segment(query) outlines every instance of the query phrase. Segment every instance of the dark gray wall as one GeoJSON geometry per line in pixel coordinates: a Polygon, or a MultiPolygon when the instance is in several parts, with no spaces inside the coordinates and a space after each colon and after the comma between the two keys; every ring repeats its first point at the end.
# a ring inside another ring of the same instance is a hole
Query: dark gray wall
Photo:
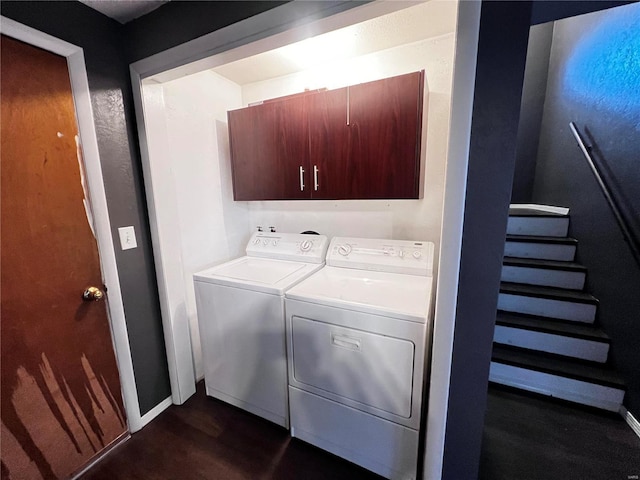
{"type": "Polygon", "coordinates": [[[171,394],[166,360],[166,356],[144,194],[136,137],[134,132],[130,83],[122,43],[122,25],[77,2],[20,2],[2,1],[2,15],[83,48],[87,71],[113,238],[118,239],[117,227],[131,225],[135,227],[139,248],[122,251],[118,243],[114,243],[138,394],[142,415],[171,394]]]}
{"type": "Polygon", "coordinates": [[[521,112],[518,131],[515,168],[511,201],[515,203],[529,203],[532,198],[539,138],[546,92],[547,76],[553,29],[553,22],[543,24],[531,27],[530,31],[521,104],[521,112]]]}
{"type": "MultiPolygon", "coordinates": [[[[171,2],[145,16],[131,22],[125,26],[128,54],[128,58],[131,63],[220,29],[227,26],[284,4],[289,1],[177,1],[171,2]]],[[[288,20],[289,24],[284,28],[291,28],[300,21],[307,22],[365,4],[371,0],[306,0],[296,3],[288,20]]],[[[256,38],[266,36],[266,32],[256,32],[256,38]]],[[[272,30],[269,34],[277,33],[272,30]]]]}
{"type": "Polygon", "coordinates": [[[508,1],[482,3],[467,183],[459,284],[444,454],[443,480],[469,480],[477,478],[486,403],[488,379],[508,212],[515,161],[517,131],[530,21],[531,1],[508,1]]]}
{"type": "Polygon", "coordinates": [[[125,25],[127,48],[127,56],[130,63],[134,62],[186,42],[281,5],[288,1],[173,1],[152,12],[125,25]]]}
{"type": "Polygon", "coordinates": [[[582,131],[588,133],[595,148],[594,155],[605,165],[607,172],[627,211],[637,235],[640,234],[640,70],[637,58],[640,47],[640,3],[556,22],[549,66],[549,78],[540,140],[538,162],[533,199],[537,202],[561,205],[571,208],[571,233],[579,240],[578,257],[588,268],[588,289],[600,300],[599,321],[612,339],[611,361],[624,376],[628,386],[625,405],[636,417],[640,416],[640,316],[640,266],[635,263],[610,210],[568,127],[569,122],[574,121],[582,131]]]}

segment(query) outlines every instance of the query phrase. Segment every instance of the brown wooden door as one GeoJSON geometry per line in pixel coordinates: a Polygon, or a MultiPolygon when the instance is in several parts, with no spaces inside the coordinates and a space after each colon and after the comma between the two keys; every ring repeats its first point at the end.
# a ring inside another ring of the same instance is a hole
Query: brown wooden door
{"type": "Polygon", "coordinates": [[[304,96],[297,96],[286,100],[275,101],[228,112],[234,193],[234,200],[268,200],[301,199],[310,197],[308,158],[308,138],[304,96]],[[301,188],[300,167],[304,170],[302,182],[305,189],[301,188]]]}
{"type": "Polygon", "coordinates": [[[349,198],[418,198],[419,192],[420,148],[423,92],[423,71],[403,75],[349,87],[349,127],[350,131],[349,150],[350,161],[355,172],[351,190],[349,198]]]}
{"type": "Polygon", "coordinates": [[[1,362],[2,478],[22,479],[41,478],[66,478],[82,467],[127,430],[119,379],[105,303],[82,301],[82,293],[90,284],[102,288],[100,265],[96,242],[88,222],[76,143],[77,129],[67,64],[64,58],[3,36],[1,42],[1,239],[1,362]]]}

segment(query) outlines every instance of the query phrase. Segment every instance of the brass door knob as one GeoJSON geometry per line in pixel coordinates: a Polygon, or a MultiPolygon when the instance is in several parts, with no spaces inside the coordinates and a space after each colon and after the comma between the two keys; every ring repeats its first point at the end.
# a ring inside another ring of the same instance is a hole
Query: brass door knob
{"type": "Polygon", "coordinates": [[[83,299],[86,301],[99,301],[103,299],[104,295],[103,291],[96,287],[91,286],[93,287],[87,287],[83,293],[83,299]]]}

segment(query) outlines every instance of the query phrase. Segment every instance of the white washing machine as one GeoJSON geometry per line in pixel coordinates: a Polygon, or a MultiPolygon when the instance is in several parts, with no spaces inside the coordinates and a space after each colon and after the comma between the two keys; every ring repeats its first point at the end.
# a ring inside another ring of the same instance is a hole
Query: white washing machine
{"type": "Polygon", "coordinates": [[[255,233],[250,239],[245,256],[195,274],[194,279],[198,319],[203,355],[206,391],[208,395],[222,400],[287,428],[289,424],[284,303],[284,291],[323,267],[328,243],[327,236],[277,233],[255,233]]]}
{"type": "Polygon", "coordinates": [[[324,268],[286,292],[290,417],[292,435],[391,479],[415,479],[418,461],[418,447],[427,337],[430,329],[430,308],[432,293],[433,243],[336,237],[332,240],[324,268]]]}

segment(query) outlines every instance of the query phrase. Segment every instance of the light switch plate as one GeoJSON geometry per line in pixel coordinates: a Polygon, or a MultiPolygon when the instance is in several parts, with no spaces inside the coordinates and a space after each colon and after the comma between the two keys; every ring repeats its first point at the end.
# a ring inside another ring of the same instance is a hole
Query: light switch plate
{"type": "Polygon", "coordinates": [[[132,225],[127,227],[119,227],[118,229],[120,240],[122,250],[126,250],[136,248],[137,244],[134,227],[132,225]]]}

